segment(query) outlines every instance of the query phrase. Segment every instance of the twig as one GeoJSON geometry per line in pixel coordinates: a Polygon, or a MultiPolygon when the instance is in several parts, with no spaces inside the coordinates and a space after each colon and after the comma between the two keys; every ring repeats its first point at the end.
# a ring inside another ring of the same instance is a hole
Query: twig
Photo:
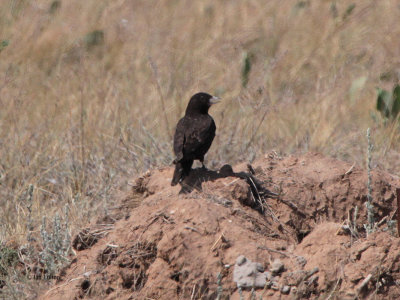
{"type": "Polygon", "coordinates": [[[373,148],[370,137],[370,128],[368,128],[367,131],[367,140],[368,144],[367,153],[367,172],[368,176],[367,185],[367,202],[365,203],[367,210],[367,218],[368,224],[364,224],[364,226],[366,230],[367,236],[375,230],[375,224],[373,208],[372,201],[372,189],[371,168],[371,153],[373,148]]]}
{"type": "Polygon", "coordinates": [[[362,290],[369,282],[372,278],[372,274],[369,274],[361,283],[357,289],[357,291],[359,294],[362,290]]]}
{"type": "Polygon", "coordinates": [[[343,228],[344,224],[345,226],[346,221],[346,220],[342,222],[335,234],[336,235],[338,235],[343,228]]]}
{"type": "Polygon", "coordinates": [[[213,251],[218,242],[222,239],[223,235],[223,233],[221,233],[221,234],[218,239],[217,239],[213,245],[210,249],[210,251],[213,251]]]}
{"type": "Polygon", "coordinates": [[[247,167],[251,175],[255,175],[255,171],[252,165],[251,164],[247,164],[247,167]]]}
{"type": "Polygon", "coordinates": [[[193,300],[195,295],[196,288],[196,284],[195,283],[192,290],[191,299],[192,300],[193,300]]]}
{"type": "Polygon", "coordinates": [[[237,178],[235,179],[229,183],[222,183],[226,186],[229,186],[236,182],[240,180],[240,178],[237,178]]]}
{"type": "Polygon", "coordinates": [[[306,213],[303,212],[292,202],[288,200],[280,199],[278,200],[280,201],[291,208],[293,210],[297,213],[304,218],[308,217],[306,213]]]}
{"type": "Polygon", "coordinates": [[[397,201],[397,226],[398,234],[400,237],[400,188],[398,188],[396,189],[397,201]]]}
{"type": "Polygon", "coordinates": [[[357,224],[358,207],[359,206],[355,206],[353,220],[353,228],[354,232],[358,235],[357,227],[356,223],[357,224]]]}
{"type": "Polygon", "coordinates": [[[84,113],[85,115],[84,108],[84,101],[83,88],[84,87],[80,86],[80,140],[81,160],[81,174],[79,190],[82,194],[83,190],[83,184],[85,180],[86,171],[85,169],[86,165],[85,158],[85,130],[84,125],[85,127],[84,113]]]}
{"type": "Polygon", "coordinates": [[[308,271],[306,275],[297,282],[297,286],[298,285],[302,282],[305,281],[313,275],[318,272],[319,272],[319,268],[317,267],[316,267],[310,271],[308,271]]]}
{"type": "Polygon", "coordinates": [[[342,280],[342,278],[339,278],[336,282],[335,286],[334,287],[329,295],[326,299],[327,300],[331,299],[332,296],[336,289],[338,285],[342,280]]]}
{"type": "Polygon", "coordinates": [[[200,230],[197,230],[197,229],[193,227],[185,226],[184,229],[186,229],[191,230],[200,234],[202,234],[198,231],[200,230]]]}
{"type": "Polygon", "coordinates": [[[352,171],[356,163],[354,162],[352,166],[343,174],[345,175],[350,174],[352,171]]]}
{"type": "Polygon", "coordinates": [[[390,217],[388,215],[384,217],[377,223],[377,227],[381,226],[385,221],[388,221],[386,220],[390,217]]]}
{"type": "Polygon", "coordinates": [[[80,276],[72,279],[71,279],[65,283],[58,286],[56,286],[48,290],[45,294],[46,295],[52,291],[60,288],[67,285],[71,282],[81,279],[85,278],[81,276],[80,276]]]}
{"type": "Polygon", "coordinates": [[[264,246],[257,246],[258,249],[266,250],[267,251],[277,253],[289,258],[290,256],[290,255],[284,252],[277,250],[272,249],[264,246]]]}
{"type": "Polygon", "coordinates": [[[251,194],[253,198],[254,202],[258,202],[261,208],[261,210],[263,213],[265,208],[269,213],[273,220],[282,225],[283,229],[284,228],[283,225],[276,216],[272,209],[270,207],[265,200],[263,202],[263,200],[260,196],[258,189],[253,177],[251,175],[247,177],[247,182],[253,187],[251,190],[251,194]],[[255,199],[254,194],[255,193],[257,197],[257,199],[255,199]]]}
{"type": "Polygon", "coordinates": [[[263,213],[264,209],[263,202],[261,199],[260,195],[256,186],[254,182],[250,176],[249,175],[248,179],[253,188],[252,190],[251,188],[253,199],[253,200],[259,202],[260,206],[262,210],[263,213]],[[254,191],[257,197],[257,201],[254,196],[253,191],[254,191]]]}

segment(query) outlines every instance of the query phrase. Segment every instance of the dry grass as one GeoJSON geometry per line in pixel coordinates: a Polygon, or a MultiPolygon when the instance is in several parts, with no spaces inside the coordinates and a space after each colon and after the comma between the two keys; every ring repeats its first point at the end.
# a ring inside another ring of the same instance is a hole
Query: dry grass
{"type": "Polygon", "coordinates": [[[37,234],[43,214],[50,217],[69,203],[71,211],[71,229],[80,228],[96,215],[106,212],[112,203],[114,191],[125,187],[128,179],[149,168],[170,164],[172,160],[171,136],[190,96],[200,90],[219,95],[225,100],[211,112],[217,123],[217,137],[207,157],[209,167],[253,158],[273,149],[286,154],[301,151],[317,151],[364,165],[366,150],[365,128],[370,127],[374,143],[373,164],[398,173],[399,128],[397,123],[385,127],[375,108],[375,87],[390,88],[399,81],[400,66],[398,41],[400,27],[394,26],[400,18],[400,11],[397,1],[358,1],[351,12],[352,1],[210,1],[125,1],[74,0],[62,1],[58,9],[49,10],[54,1],[3,0],[0,4],[0,43],[7,40],[9,44],[0,51],[0,204],[1,210],[0,241],[15,240],[19,245],[26,242],[28,213],[26,199],[29,184],[33,184],[32,224],[37,234]],[[251,67],[247,88],[242,87],[242,67],[244,54],[250,57],[251,67]],[[105,39],[91,46],[87,33],[102,29],[105,39]]]}

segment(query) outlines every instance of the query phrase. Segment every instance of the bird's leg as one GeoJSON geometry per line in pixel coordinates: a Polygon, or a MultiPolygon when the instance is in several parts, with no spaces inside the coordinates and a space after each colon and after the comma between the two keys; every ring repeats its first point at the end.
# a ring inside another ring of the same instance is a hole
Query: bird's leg
{"type": "Polygon", "coordinates": [[[205,170],[206,168],[204,162],[204,157],[200,159],[200,161],[202,165],[202,169],[205,170]]]}

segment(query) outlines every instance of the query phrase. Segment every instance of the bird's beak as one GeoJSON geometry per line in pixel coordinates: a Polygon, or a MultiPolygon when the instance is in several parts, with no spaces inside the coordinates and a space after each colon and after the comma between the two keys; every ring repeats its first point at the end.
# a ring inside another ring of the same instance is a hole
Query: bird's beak
{"type": "Polygon", "coordinates": [[[214,96],[208,101],[212,104],[215,104],[221,101],[222,100],[218,97],[214,96]]]}

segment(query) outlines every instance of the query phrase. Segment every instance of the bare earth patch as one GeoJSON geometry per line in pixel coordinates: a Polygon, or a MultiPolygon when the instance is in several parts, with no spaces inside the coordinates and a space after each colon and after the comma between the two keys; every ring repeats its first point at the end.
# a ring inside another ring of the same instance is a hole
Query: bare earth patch
{"type": "MultiPolygon", "coordinates": [[[[203,179],[200,185],[202,191],[195,190],[187,194],[179,194],[180,187],[170,187],[173,168],[166,168],[152,171],[137,179],[131,193],[126,196],[109,220],[107,231],[97,236],[94,244],[92,236],[99,232],[100,222],[89,227],[82,232],[76,248],[77,256],[62,272],[61,278],[52,288],[42,295],[41,299],[85,299],[89,298],[118,299],[218,299],[240,299],[240,292],[246,300],[251,293],[251,288],[243,284],[239,289],[233,275],[247,283],[245,276],[257,278],[254,294],[265,299],[350,299],[359,298],[400,299],[400,240],[383,231],[387,224],[383,221],[378,232],[366,236],[362,226],[367,222],[365,208],[367,175],[365,171],[344,162],[311,153],[303,156],[281,158],[272,154],[253,163],[254,175],[268,190],[281,194],[281,200],[266,198],[266,206],[262,213],[246,205],[257,198],[245,179],[232,176],[213,176],[208,172],[196,170],[195,176],[209,176],[211,180],[203,179]],[[359,209],[356,225],[347,222],[354,219],[355,206],[359,209]],[[358,237],[343,228],[343,224],[351,225],[358,237]]],[[[395,188],[399,186],[398,177],[376,170],[373,174],[373,196],[376,220],[391,218],[395,211],[395,188]]],[[[245,164],[234,167],[235,172],[246,171],[245,164]]]]}

